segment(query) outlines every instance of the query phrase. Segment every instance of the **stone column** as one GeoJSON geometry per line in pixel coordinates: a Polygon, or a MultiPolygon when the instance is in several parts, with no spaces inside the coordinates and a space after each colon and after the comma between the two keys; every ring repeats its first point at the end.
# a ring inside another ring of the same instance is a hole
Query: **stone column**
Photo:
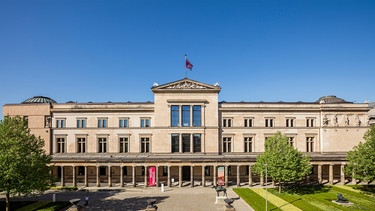
{"type": "Polygon", "coordinates": [[[190,166],[190,179],[191,187],[194,187],[194,166],[190,166]]]}
{"type": "Polygon", "coordinates": [[[96,173],[96,186],[99,187],[100,187],[100,166],[97,166],[96,173]]]}
{"type": "Polygon", "coordinates": [[[322,165],[320,164],[318,164],[318,174],[317,172],[318,176],[317,174],[318,178],[318,183],[321,184],[322,184],[322,165]]]}
{"type": "Polygon", "coordinates": [[[215,164],[213,167],[213,182],[214,184],[212,185],[216,186],[217,184],[217,167],[215,164]]]}
{"type": "Polygon", "coordinates": [[[132,179],[133,187],[136,187],[136,166],[132,166],[132,179]]]}
{"type": "Polygon", "coordinates": [[[154,167],[156,168],[155,175],[155,179],[156,187],[159,187],[160,186],[159,181],[159,166],[154,167]]]}
{"type": "Polygon", "coordinates": [[[344,164],[341,164],[340,173],[340,177],[341,175],[340,179],[340,183],[344,185],[345,183],[345,168],[344,164]]]}
{"type": "Polygon", "coordinates": [[[206,184],[205,177],[205,167],[206,166],[202,165],[202,187],[205,187],[205,182],[206,184]]]}
{"type": "Polygon", "coordinates": [[[73,179],[73,186],[77,186],[76,175],[76,166],[72,166],[72,171],[73,169],[72,173],[73,179]]]}
{"type": "Polygon", "coordinates": [[[179,166],[179,187],[182,187],[182,166],[179,166]]]}
{"type": "Polygon", "coordinates": [[[143,186],[148,187],[148,166],[144,166],[144,181],[145,185],[143,186]]]}
{"type": "Polygon", "coordinates": [[[238,165],[237,166],[237,187],[240,187],[240,167],[242,166],[238,165]]]}
{"type": "Polygon", "coordinates": [[[84,169],[85,173],[84,171],[85,177],[85,187],[88,187],[89,186],[88,179],[88,166],[84,166],[84,169]]]}
{"type": "Polygon", "coordinates": [[[120,166],[120,187],[124,187],[124,166],[120,166]]]}
{"type": "Polygon", "coordinates": [[[249,170],[249,176],[248,174],[249,178],[249,182],[248,180],[249,186],[250,187],[251,187],[253,182],[252,179],[252,165],[250,165],[248,166],[249,170]]]}
{"type": "Polygon", "coordinates": [[[171,166],[167,166],[167,186],[170,187],[171,187],[171,166]]]}
{"type": "Polygon", "coordinates": [[[228,187],[229,187],[228,180],[229,182],[228,177],[228,165],[225,165],[225,171],[224,169],[225,173],[225,186],[228,187]]]}
{"type": "Polygon", "coordinates": [[[329,167],[329,184],[332,185],[333,185],[333,168],[334,164],[330,164],[329,167]]]}
{"type": "Polygon", "coordinates": [[[112,167],[110,166],[108,166],[108,187],[112,187],[112,167]]]}
{"type": "Polygon", "coordinates": [[[64,166],[61,166],[61,185],[62,187],[65,186],[64,172],[64,166]]]}

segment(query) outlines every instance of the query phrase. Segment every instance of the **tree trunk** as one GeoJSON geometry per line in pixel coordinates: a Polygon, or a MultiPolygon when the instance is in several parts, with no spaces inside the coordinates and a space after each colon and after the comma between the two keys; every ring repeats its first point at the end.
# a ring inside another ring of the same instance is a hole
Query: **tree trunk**
{"type": "Polygon", "coordinates": [[[6,211],[10,211],[10,193],[8,192],[6,192],[6,211]]]}
{"type": "Polygon", "coordinates": [[[279,185],[278,183],[279,189],[279,193],[281,193],[282,188],[282,184],[280,180],[279,181],[279,185]]]}

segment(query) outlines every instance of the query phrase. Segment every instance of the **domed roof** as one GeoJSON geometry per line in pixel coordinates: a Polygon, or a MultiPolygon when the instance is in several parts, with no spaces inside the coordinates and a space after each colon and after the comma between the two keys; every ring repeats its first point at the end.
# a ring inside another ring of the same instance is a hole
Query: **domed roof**
{"type": "Polygon", "coordinates": [[[32,98],[30,98],[22,102],[23,103],[49,103],[49,104],[53,103],[57,103],[56,101],[48,97],[42,96],[35,96],[32,98]]]}
{"type": "Polygon", "coordinates": [[[316,102],[317,103],[321,103],[321,104],[325,103],[327,104],[342,103],[352,103],[344,100],[344,99],[336,97],[337,96],[331,95],[329,96],[324,96],[319,98],[316,102]]]}

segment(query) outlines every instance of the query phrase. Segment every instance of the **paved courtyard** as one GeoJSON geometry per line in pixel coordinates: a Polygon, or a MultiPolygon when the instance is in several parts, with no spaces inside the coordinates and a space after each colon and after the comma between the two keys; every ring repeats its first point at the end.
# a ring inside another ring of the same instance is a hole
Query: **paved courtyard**
{"type": "MultiPolygon", "coordinates": [[[[193,187],[195,188],[185,187],[181,188],[175,187],[170,188],[166,187],[162,193],[161,188],[151,187],[147,188],[126,188],[122,189],[112,188],[87,188],[86,191],[68,191],[56,192],[50,191],[43,195],[38,197],[28,197],[27,200],[39,200],[52,201],[53,195],[54,193],[57,201],[65,201],[77,198],[82,199],[79,204],[83,205],[85,196],[89,195],[89,206],[84,206],[84,210],[101,211],[115,211],[122,210],[126,211],[141,210],[145,210],[147,206],[147,199],[156,199],[157,201],[158,211],[166,210],[171,211],[175,210],[178,211],[209,211],[224,210],[225,203],[222,200],[216,201],[216,194],[215,190],[208,187],[193,187]]],[[[234,201],[233,204],[237,211],[251,211],[252,209],[248,204],[241,199],[234,201]]],[[[238,197],[233,191],[231,187],[227,189],[228,198],[234,198],[238,197]]],[[[14,199],[18,201],[22,199],[14,199]]]]}

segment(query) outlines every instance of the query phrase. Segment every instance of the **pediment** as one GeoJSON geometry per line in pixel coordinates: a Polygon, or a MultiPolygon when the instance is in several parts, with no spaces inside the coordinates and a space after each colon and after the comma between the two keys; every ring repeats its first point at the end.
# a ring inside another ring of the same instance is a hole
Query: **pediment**
{"type": "Polygon", "coordinates": [[[161,85],[154,84],[153,88],[152,86],[152,91],[155,92],[166,92],[170,91],[174,92],[179,91],[215,91],[219,92],[221,89],[219,85],[211,85],[193,80],[186,78],[184,78],[184,79],[169,83],[161,85]]]}

